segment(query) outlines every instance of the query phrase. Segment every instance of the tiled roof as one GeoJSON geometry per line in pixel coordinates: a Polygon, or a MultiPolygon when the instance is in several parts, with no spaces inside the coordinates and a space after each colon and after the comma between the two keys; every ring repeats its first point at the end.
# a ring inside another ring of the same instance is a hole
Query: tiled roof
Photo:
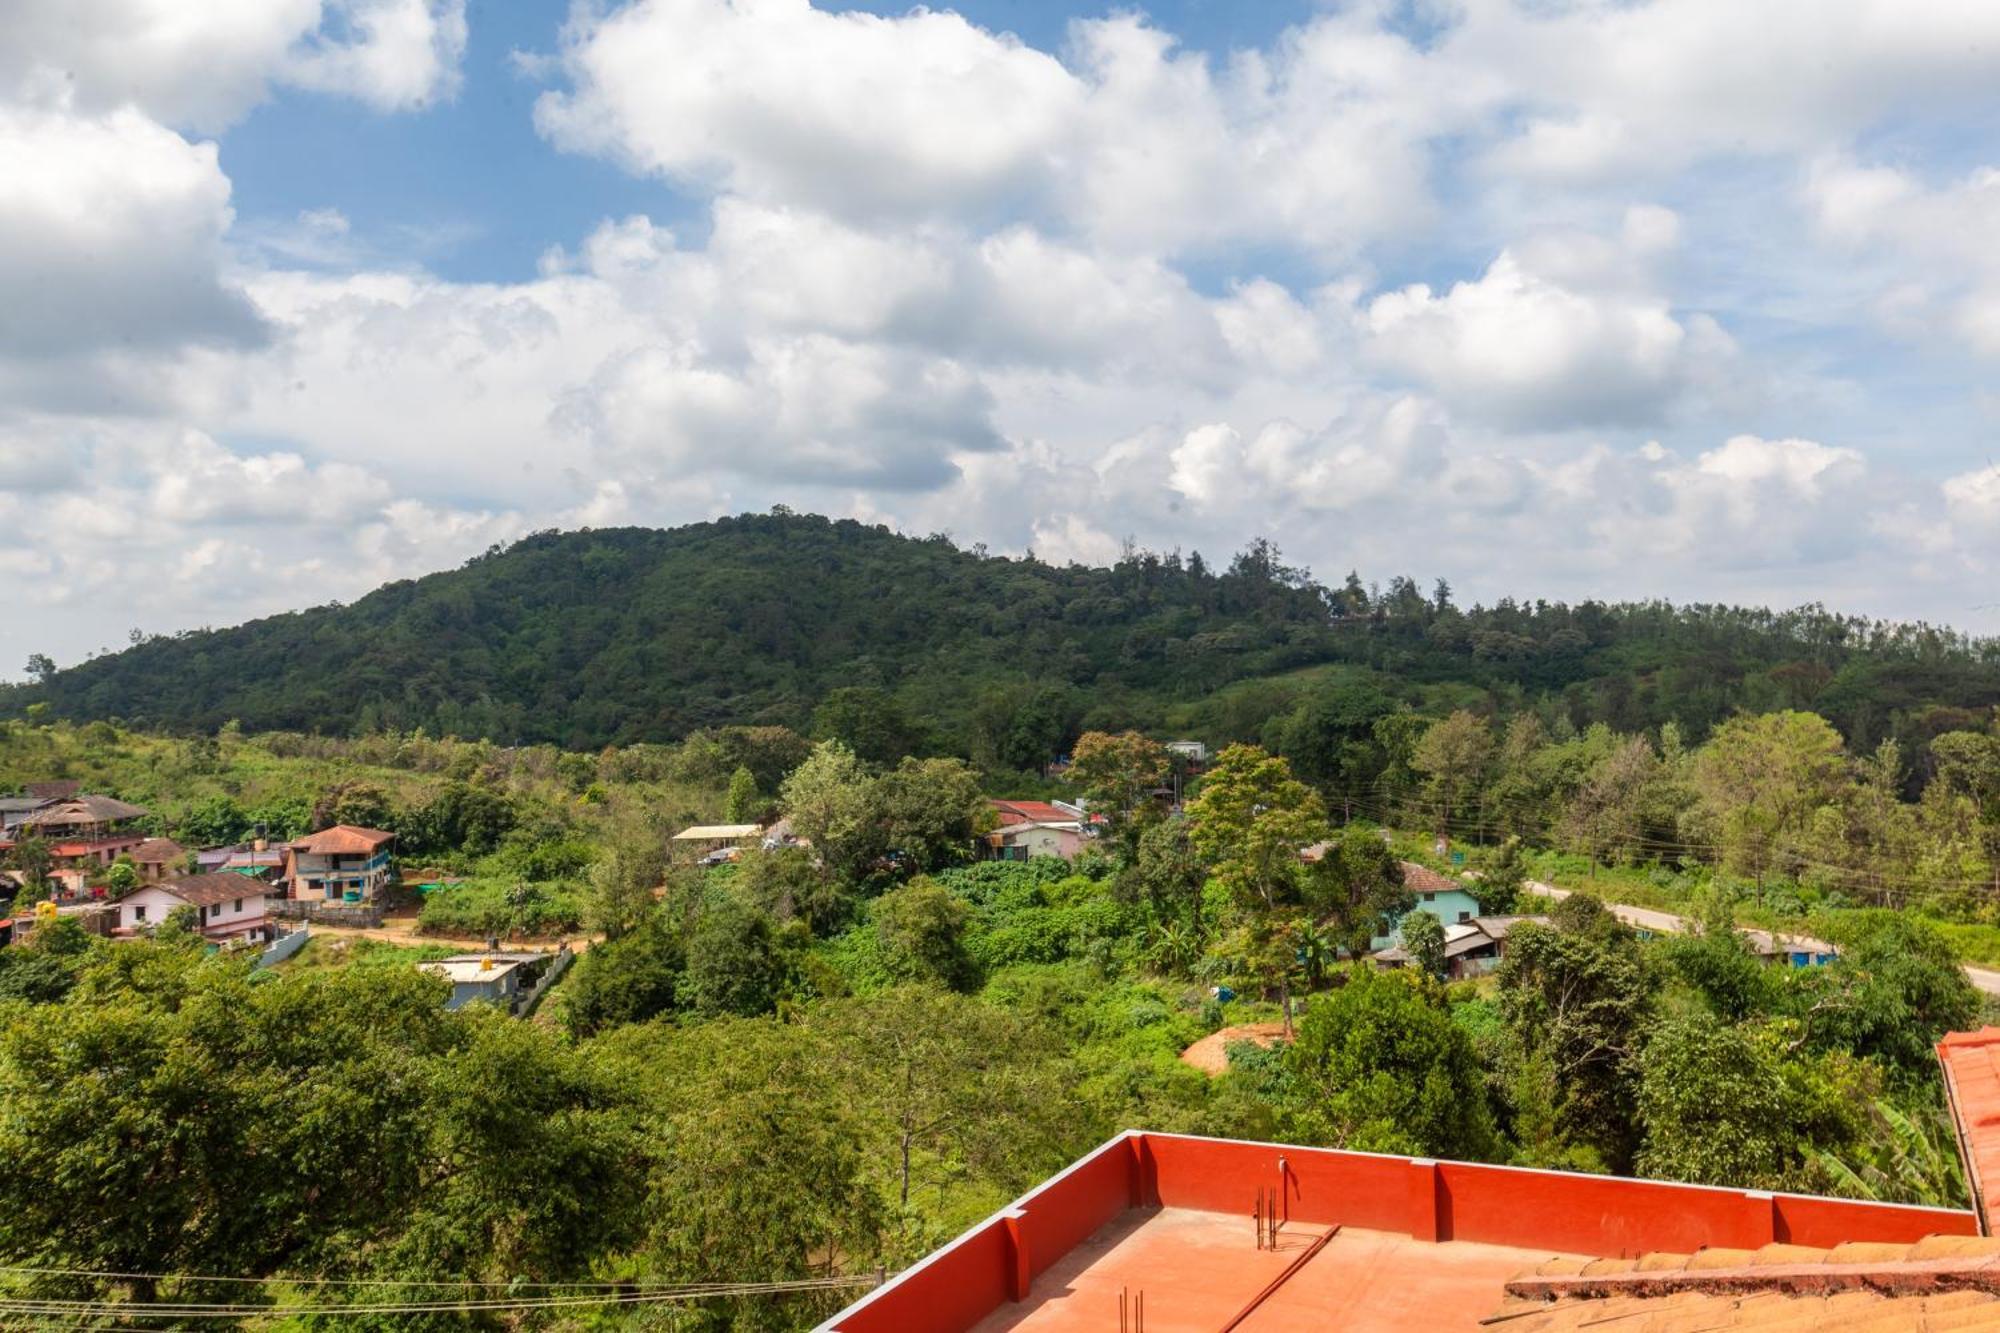
{"type": "Polygon", "coordinates": [[[37,828],[95,824],[140,818],[149,813],[145,808],[102,795],[90,794],[63,799],[29,816],[23,823],[37,828]]]}
{"type": "Polygon", "coordinates": [[[337,825],[294,841],[290,845],[294,850],[314,855],[346,855],[370,853],[396,838],[395,833],[347,825],[337,825]]]}
{"type": "Polygon", "coordinates": [[[2000,1329],[2000,1238],[1936,1235],[1914,1244],[1848,1243],[1827,1250],[1779,1243],[1752,1250],[1710,1248],[1693,1254],[1651,1253],[1636,1258],[1554,1259],[1506,1284],[1506,1303],[1487,1321],[1517,1333],[1567,1333],[1571,1330],[1614,1328],[1621,1333],[1677,1333],[1711,1329],[1799,1330],[2000,1329]]]}
{"type": "Polygon", "coordinates": [[[1988,1026],[1971,1033],[1949,1033],[1936,1047],[1944,1074],[1947,1096],[1963,1158],[1969,1167],[1974,1204],[1990,1232],[1993,1228],[1994,1190],[2000,1186],[2000,1028],[1988,1026]]]}
{"type": "Polygon", "coordinates": [[[1034,801],[990,800],[990,804],[999,818],[1002,826],[1025,823],[1078,823],[1078,817],[1048,802],[1034,801]]]}
{"type": "Polygon", "coordinates": [[[24,788],[26,795],[42,801],[64,800],[77,796],[81,791],[81,780],[66,779],[39,782],[26,784],[24,788]]]}
{"type": "Polygon", "coordinates": [[[1431,893],[1467,890],[1465,885],[1423,865],[1406,860],[1399,863],[1403,873],[1405,887],[1415,893],[1431,893]]]}
{"type": "Polygon", "coordinates": [[[129,853],[134,861],[141,864],[166,863],[185,855],[185,850],[179,843],[167,838],[149,838],[142,842],[129,853]]]}
{"type": "MultiPolygon", "coordinates": [[[[212,906],[225,901],[262,896],[266,887],[237,874],[225,872],[189,875],[132,891],[138,893],[154,889],[165,892],[193,906],[212,906]]],[[[130,892],[119,899],[132,896],[130,892]]]]}

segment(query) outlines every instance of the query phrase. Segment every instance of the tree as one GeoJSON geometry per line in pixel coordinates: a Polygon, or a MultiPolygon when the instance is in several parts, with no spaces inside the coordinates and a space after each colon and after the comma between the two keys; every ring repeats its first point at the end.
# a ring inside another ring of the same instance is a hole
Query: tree
{"type": "Polygon", "coordinates": [[[52,658],[42,653],[31,653],[26,660],[25,672],[38,683],[45,684],[57,673],[58,667],[52,658]]]}
{"type": "Polygon", "coordinates": [[[904,987],[871,998],[826,1003],[806,1014],[805,1025],[830,1037],[852,1072],[845,1091],[865,1126],[860,1141],[886,1172],[899,1210],[908,1215],[915,1190],[928,1187],[939,1192],[968,1177],[988,1182],[1004,1196],[1045,1176],[1082,1144],[1098,1137],[1103,1126],[1077,1122],[1079,1105],[1050,1031],[990,1004],[929,987],[904,987]]]}
{"type": "MultiPolygon", "coordinates": [[[[642,1271],[670,1282],[729,1282],[752,1273],[771,1280],[801,1280],[865,1267],[881,1256],[887,1211],[869,1175],[872,1122],[855,1091],[874,1071],[813,1027],[763,1018],[725,1018],[685,1028],[660,1025],[627,1028],[601,1039],[599,1057],[625,1096],[642,1107],[633,1140],[652,1146],[638,1175],[649,1204],[635,1249],[642,1271]]],[[[688,1328],[767,1333],[813,1326],[850,1297],[809,1290],[704,1303],[687,1312],[688,1328]]]]}
{"type": "Polygon", "coordinates": [[[138,887],[140,878],[136,865],[129,856],[120,856],[107,870],[105,877],[106,888],[113,894],[122,895],[138,887]]]}
{"type": "Polygon", "coordinates": [[[1963,973],[1948,942],[1935,927],[1909,914],[1878,909],[1856,914],[1836,928],[1841,952],[1831,964],[1809,969],[1795,979],[1791,1008],[1805,1026],[1804,1042],[1816,1049],[1836,1048],[1877,1059],[1905,1080],[1928,1080],[1935,1076],[1934,1043],[1948,1031],[1968,1029],[1977,1020],[1981,999],[1963,973]]]}
{"type": "Polygon", "coordinates": [[[1302,868],[1300,853],[1326,831],[1324,810],[1317,795],[1292,776],[1286,762],[1254,746],[1238,744],[1225,749],[1204,779],[1199,793],[1187,808],[1191,842],[1244,906],[1267,912],[1296,899],[1302,868]]]}
{"type": "Polygon", "coordinates": [[[1769,973],[1750,948],[1748,940],[1735,929],[1732,904],[1722,891],[1712,891],[1697,903],[1695,934],[1670,936],[1660,947],[1669,964],[1718,1017],[1734,1023],[1771,1007],[1776,1000],[1769,973]]]}
{"type": "Polygon", "coordinates": [[[592,868],[585,913],[589,923],[612,940],[637,927],[654,907],[656,890],[660,887],[668,871],[667,834],[653,809],[634,806],[617,808],[606,825],[603,848],[592,868]]]}
{"type": "Polygon", "coordinates": [[[920,877],[876,899],[870,911],[883,958],[893,976],[902,980],[937,982],[953,989],[968,989],[977,975],[965,946],[965,934],[970,915],[969,907],[947,889],[927,877],[920,877]]]}
{"type": "Polygon", "coordinates": [[[1074,691],[1064,686],[1019,686],[986,692],[976,704],[971,721],[975,746],[974,755],[996,766],[1042,774],[1075,735],[1079,709],[1074,691]]]}
{"type": "Polygon", "coordinates": [[[1425,730],[1410,755],[1410,767],[1427,777],[1427,795],[1431,803],[1437,832],[1442,836],[1450,836],[1463,804],[1477,791],[1494,748],[1491,731],[1485,720],[1462,708],[1425,730]]]}
{"type": "Polygon", "coordinates": [[[725,895],[705,906],[687,948],[688,966],[681,984],[689,1007],[706,1018],[727,1014],[753,1016],[771,1012],[787,988],[791,969],[769,917],[733,897],[725,895]]]}
{"type": "Polygon", "coordinates": [[[1405,886],[1401,863],[1377,832],[1350,826],[1333,839],[1305,875],[1305,900],[1337,945],[1355,957],[1367,952],[1374,938],[1391,933],[1398,921],[1415,906],[1416,898],[1405,886]]]}
{"type": "Polygon", "coordinates": [[[1500,1005],[1511,1037],[1526,1055],[1547,1057],[1557,1091],[1556,1121],[1565,1139],[1592,1147],[1615,1168],[1628,1164],[1637,1146],[1632,1133],[1637,1055],[1656,983],[1631,932],[1594,898],[1578,892],[1556,906],[1550,927],[1520,922],[1508,934],[1508,949],[1498,971],[1500,1005]]]}
{"type": "Polygon", "coordinates": [[[676,932],[657,911],[628,931],[599,943],[582,953],[564,984],[564,1018],[573,1035],[581,1037],[624,1024],[639,1023],[674,1010],[682,1004],[681,989],[687,965],[686,951],[676,932]]]}
{"type": "Polygon", "coordinates": [[[1129,856],[1135,852],[1139,835],[1149,816],[1158,809],[1152,794],[1170,775],[1169,756],[1163,745],[1131,730],[1115,735],[1099,731],[1085,732],[1076,742],[1066,777],[1080,788],[1088,810],[1105,816],[1107,834],[1119,840],[1129,856]]]}
{"type": "Polygon", "coordinates": [[[748,901],[781,923],[795,918],[804,921],[815,935],[826,936],[845,921],[852,908],[853,898],[821,866],[810,849],[798,846],[786,846],[746,851],[735,864],[735,889],[748,901]]]}
{"type": "Polygon", "coordinates": [[[755,777],[747,766],[738,766],[730,778],[726,800],[726,819],[733,824],[748,824],[760,822],[762,803],[755,777]]]}
{"type": "Polygon", "coordinates": [[[887,850],[873,785],[855,752],[837,740],[816,745],[811,755],[785,780],[780,800],[796,835],[810,843],[832,874],[849,882],[858,882],[887,850]]]}
{"type": "Polygon", "coordinates": [[[1292,776],[1286,762],[1251,745],[1232,745],[1223,751],[1187,810],[1191,841],[1247,914],[1244,955],[1262,980],[1279,988],[1281,1008],[1288,1033],[1291,1020],[1291,977],[1298,958],[1291,939],[1304,922],[1299,907],[1303,849],[1326,832],[1325,814],[1317,795],[1292,776]]]}
{"type": "Polygon", "coordinates": [[[1814,812],[1835,799],[1846,772],[1847,758],[1840,736],[1825,719],[1810,713],[1788,711],[1761,715],[1741,715],[1726,722],[1696,754],[1693,773],[1702,816],[1717,833],[1724,865],[1761,883],[1774,870],[1786,841],[1805,833],[1814,812]]]}
{"type": "Polygon", "coordinates": [[[1345,985],[1308,1000],[1287,1062],[1294,1080],[1288,1127],[1304,1141],[1351,1149],[1487,1160],[1497,1148],[1482,1072],[1470,1036],[1452,1018],[1435,983],[1409,971],[1386,972],[1364,966],[1353,969],[1345,985]]]}
{"type": "Polygon", "coordinates": [[[821,742],[838,742],[862,760],[879,764],[889,764],[923,749],[920,732],[894,697],[880,688],[850,685],[829,691],[813,713],[813,736],[821,742]]]}
{"type": "Polygon", "coordinates": [[[1655,1178],[1745,1188],[1782,1188],[1798,1147],[1788,1129],[1785,1085],[1768,1050],[1739,1029],[1706,1019],[1676,1018],[1662,1025],[1646,1043],[1635,1105],[1644,1139],[1635,1163],[1638,1173],[1655,1178]]]}
{"type": "Polygon", "coordinates": [[[1518,835],[1510,835],[1487,858],[1471,888],[1483,915],[1514,915],[1519,909],[1521,897],[1526,890],[1527,868],[1524,862],[1522,841],[1518,835]]]}
{"type": "Polygon", "coordinates": [[[1443,979],[1446,964],[1445,949],[1447,943],[1443,924],[1435,914],[1427,910],[1419,909],[1404,917],[1401,926],[1403,950],[1411,956],[1413,964],[1425,975],[1434,979],[1443,979]]]}
{"type": "Polygon", "coordinates": [[[992,818],[975,770],[961,760],[949,758],[924,759],[908,758],[874,782],[870,794],[880,822],[882,839],[906,869],[924,873],[971,860],[976,836],[991,826],[992,818]]]}

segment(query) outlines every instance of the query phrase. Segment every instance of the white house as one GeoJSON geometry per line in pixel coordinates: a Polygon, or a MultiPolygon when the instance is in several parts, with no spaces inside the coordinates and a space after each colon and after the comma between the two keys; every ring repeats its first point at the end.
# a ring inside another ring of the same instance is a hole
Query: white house
{"type": "Polygon", "coordinates": [[[113,933],[127,937],[149,933],[181,907],[194,909],[198,928],[205,937],[218,942],[257,942],[269,938],[267,903],[268,886],[247,876],[233,873],[213,873],[188,876],[134,889],[117,900],[118,920],[113,933]]]}

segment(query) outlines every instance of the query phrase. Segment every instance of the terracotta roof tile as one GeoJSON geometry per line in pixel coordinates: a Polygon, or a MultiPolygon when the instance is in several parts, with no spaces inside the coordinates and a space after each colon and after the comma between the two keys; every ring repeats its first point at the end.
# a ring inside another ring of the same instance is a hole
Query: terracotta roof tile
{"type": "Polygon", "coordinates": [[[1614,1327],[1621,1333],[1677,1333],[1716,1329],[1753,1329],[1761,1333],[1820,1333],[1833,1330],[1990,1329],[2000,1333],[2000,1237],[1934,1236],[1910,1245],[1850,1243],[1827,1249],[1774,1243],[1752,1251],[1716,1247],[1689,1256],[1661,1251],[1626,1260],[1597,1260],[1582,1265],[1548,1262],[1506,1284],[1507,1300],[1495,1317],[1512,1333],[1553,1333],[1614,1327]]]}
{"type": "Polygon", "coordinates": [[[1403,873],[1405,887],[1412,892],[1422,893],[1427,892],[1434,893],[1466,889],[1464,884],[1423,865],[1406,860],[1399,863],[1403,873]]]}
{"type": "Polygon", "coordinates": [[[396,838],[395,833],[347,825],[337,825],[294,841],[290,845],[294,850],[315,855],[349,855],[370,853],[396,838]]]}

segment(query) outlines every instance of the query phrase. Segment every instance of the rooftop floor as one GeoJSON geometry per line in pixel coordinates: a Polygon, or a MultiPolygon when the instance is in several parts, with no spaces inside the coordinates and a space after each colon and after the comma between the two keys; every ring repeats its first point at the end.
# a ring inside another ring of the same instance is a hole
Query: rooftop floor
{"type": "MultiPolygon", "coordinates": [[[[1320,1225],[1292,1224],[1280,1232],[1276,1251],[1256,1249],[1254,1222],[1247,1216],[1170,1208],[1124,1212],[1076,1246],[1034,1281],[1027,1300],[998,1310],[976,1325],[973,1333],[1098,1333],[1118,1327],[1120,1293],[1144,1298],[1144,1333],[1215,1333],[1243,1311],[1327,1230],[1320,1225]]],[[[1405,1234],[1344,1227],[1236,1326],[1242,1333],[1315,1333],[1336,1327],[1347,1331],[1475,1328],[1495,1310],[1504,1282],[1552,1258],[1551,1252],[1475,1243],[1418,1241],[1405,1234]]]]}

